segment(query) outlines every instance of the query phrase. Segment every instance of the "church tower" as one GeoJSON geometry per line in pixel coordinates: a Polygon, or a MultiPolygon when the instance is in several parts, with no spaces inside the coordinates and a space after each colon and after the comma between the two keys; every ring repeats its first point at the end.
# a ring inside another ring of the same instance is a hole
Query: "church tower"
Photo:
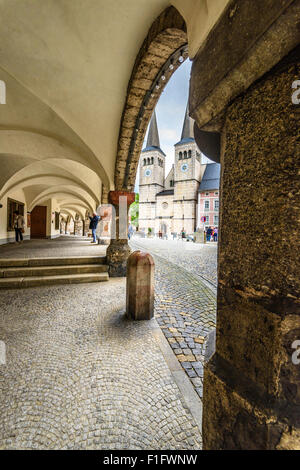
{"type": "Polygon", "coordinates": [[[201,154],[195,142],[193,130],[194,120],[189,117],[189,110],[187,105],[186,111],[183,124],[181,139],[175,146],[174,184],[174,231],[180,233],[183,228],[187,234],[192,234],[196,228],[196,215],[198,190],[201,179],[201,154]]]}
{"type": "Polygon", "coordinates": [[[153,233],[155,228],[156,208],[156,195],[164,189],[165,171],[165,153],[161,150],[160,145],[157,123],[155,111],[154,110],[150,123],[148,134],[146,147],[142,151],[140,159],[139,193],[139,224],[141,230],[145,229],[145,233],[147,233],[150,227],[153,233]]]}

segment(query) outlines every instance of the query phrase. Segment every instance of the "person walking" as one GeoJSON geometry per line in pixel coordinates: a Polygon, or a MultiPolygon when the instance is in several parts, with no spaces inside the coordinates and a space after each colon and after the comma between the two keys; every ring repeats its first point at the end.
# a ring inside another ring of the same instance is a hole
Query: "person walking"
{"type": "Polygon", "coordinates": [[[129,223],[128,232],[128,239],[130,240],[134,232],[133,226],[130,224],[129,223]]]}
{"type": "Polygon", "coordinates": [[[209,226],[206,232],[206,238],[207,242],[209,242],[211,238],[212,232],[212,228],[209,226]]]}
{"type": "Polygon", "coordinates": [[[101,218],[100,215],[99,217],[95,211],[93,214],[93,217],[89,216],[90,222],[89,229],[93,230],[92,231],[92,233],[93,239],[91,243],[97,243],[96,234],[96,230],[99,222],[101,218]]]}
{"type": "Polygon", "coordinates": [[[218,229],[217,226],[214,230],[213,236],[214,242],[217,242],[218,238],[218,229]]]}
{"type": "Polygon", "coordinates": [[[14,221],[15,237],[16,243],[23,243],[23,234],[25,230],[25,220],[23,216],[24,215],[19,214],[19,211],[14,211],[14,221]],[[20,238],[20,242],[19,240],[20,238]]]}

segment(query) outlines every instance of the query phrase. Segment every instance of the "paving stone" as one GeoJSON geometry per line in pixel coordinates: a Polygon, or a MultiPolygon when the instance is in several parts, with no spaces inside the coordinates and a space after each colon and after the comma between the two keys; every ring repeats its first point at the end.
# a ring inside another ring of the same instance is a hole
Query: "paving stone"
{"type": "Polygon", "coordinates": [[[151,239],[132,239],[131,243],[132,249],[142,249],[151,253],[155,262],[155,316],[159,316],[160,324],[165,326],[161,329],[169,341],[173,337],[179,347],[172,349],[186,373],[190,370],[191,380],[195,388],[198,386],[192,380],[201,380],[203,376],[203,366],[206,335],[215,328],[216,316],[216,293],[215,288],[217,280],[217,248],[208,245],[191,245],[191,250],[184,250],[181,243],[170,241],[151,239]],[[212,283],[212,289],[203,283],[203,277],[212,283]]]}
{"type": "MultiPolygon", "coordinates": [[[[1,418],[0,437],[0,449],[151,449],[155,450],[174,449],[196,450],[201,448],[201,435],[192,416],[187,408],[162,354],[153,337],[147,322],[130,322],[124,317],[125,279],[115,278],[106,283],[41,287],[22,290],[2,290],[0,298],[0,336],[7,346],[7,364],[0,366],[0,414],[1,418]]],[[[168,309],[162,314],[164,322],[170,324],[169,316],[175,318],[170,301],[168,309]]],[[[157,293],[169,293],[166,288],[157,293]]],[[[188,356],[182,354],[186,364],[188,356]]],[[[173,350],[181,352],[179,347],[173,350]]]]}

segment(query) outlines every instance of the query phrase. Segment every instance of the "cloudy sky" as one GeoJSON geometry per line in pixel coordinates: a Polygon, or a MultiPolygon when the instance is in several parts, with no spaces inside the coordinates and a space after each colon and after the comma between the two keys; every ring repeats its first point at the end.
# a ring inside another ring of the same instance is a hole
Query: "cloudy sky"
{"type": "MultiPolygon", "coordinates": [[[[167,154],[166,161],[166,171],[165,175],[166,177],[174,161],[174,144],[180,140],[188,96],[190,72],[192,63],[188,58],[174,73],[163,91],[156,107],[156,112],[161,149],[167,154]]],[[[135,190],[138,191],[138,180],[139,170],[137,173],[137,182],[135,190]]],[[[148,131],[147,130],[145,141],[146,141],[148,131]]]]}

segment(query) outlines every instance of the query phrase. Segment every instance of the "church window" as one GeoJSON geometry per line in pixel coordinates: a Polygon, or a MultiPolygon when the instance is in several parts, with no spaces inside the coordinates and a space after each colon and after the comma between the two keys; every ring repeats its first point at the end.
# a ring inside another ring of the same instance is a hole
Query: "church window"
{"type": "Polygon", "coordinates": [[[143,160],[144,163],[144,167],[146,164],[146,159],[144,159],[144,162],[143,160]]]}
{"type": "Polygon", "coordinates": [[[152,156],[151,158],[151,164],[155,163],[154,162],[154,158],[152,156]]]}
{"type": "Polygon", "coordinates": [[[184,151],[184,159],[188,158],[187,157],[187,153],[188,152],[184,151]]]}
{"type": "Polygon", "coordinates": [[[150,158],[147,159],[147,164],[150,165],[150,158]]]}
{"type": "Polygon", "coordinates": [[[188,158],[191,158],[192,157],[192,153],[190,149],[188,152],[188,158]]]}
{"type": "Polygon", "coordinates": [[[182,158],[182,152],[179,152],[179,160],[183,159],[182,158]]]}

